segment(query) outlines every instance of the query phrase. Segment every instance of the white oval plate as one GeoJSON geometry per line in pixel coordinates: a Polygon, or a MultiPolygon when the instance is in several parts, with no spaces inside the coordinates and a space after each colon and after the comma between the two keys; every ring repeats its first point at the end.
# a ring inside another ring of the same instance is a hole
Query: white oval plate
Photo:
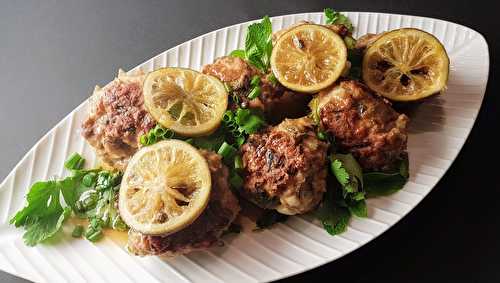
{"type": "MultiPolygon", "coordinates": [[[[0,186],[0,269],[37,282],[194,282],[259,282],[279,279],[308,270],[336,259],[358,248],[375,238],[397,222],[420,202],[431,190],[450,166],[458,154],[471,130],[481,105],[488,79],[489,61],[488,47],[484,38],[472,29],[454,23],[428,18],[389,14],[348,12],[355,27],[355,36],[404,27],[416,27],[432,33],[443,42],[450,57],[451,63],[448,88],[444,95],[437,96],[421,105],[412,115],[408,148],[410,156],[410,180],[401,191],[391,196],[368,200],[369,215],[367,219],[354,218],[343,235],[333,237],[328,234],[316,223],[305,217],[292,217],[285,223],[259,233],[248,231],[225,238],[226,245],[206,252],[198,252],[172,259],[153,257],[142,258],[128,255],[122,246],[124,241],[108,236],[96,245],[81,239],[64,238],[52,245],[25,246],[21,238],[22,231],[8,225],[8,219],[23,206],[26,190],[35,180],[44,180],[55,175],[64,176],[63,163],[67,156],[73,152],[81,152],[91,163],[96,161],[94,153],[81,137],[79,127],[87,112],[87,100],[59,123],[32,148],[7,177],[0,186]]],[[[180,66],[196,69],[233,50],[244,46],[246,28],[252,22],[248,22],[225,28],[203,35],[173,48],[136,67],[148,71],[166,66],[180,66]]],[[[277,30],[301,20],[309,20],[324,23],[323,13],[309,13],[276,17],[272,18],[273,29],[277,30]]]]}

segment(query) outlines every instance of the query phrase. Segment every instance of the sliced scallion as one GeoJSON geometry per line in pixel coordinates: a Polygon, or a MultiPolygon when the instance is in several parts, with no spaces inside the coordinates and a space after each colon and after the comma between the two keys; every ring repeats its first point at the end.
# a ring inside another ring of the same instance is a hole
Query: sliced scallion
{"type": "Polygon", "coordinates": [[[220,147],[217,153],[223,157],[225,159],[231,158],[237,152],[236,148],[226,142],[223,142],[223,143],[220,147]]]}
{"type": "Polygon", "coordinates": [[[248,95],[248,97],[251,101],[252,100],[256,98],[261,94],[261,90],[260,86],[255,86],[250,92],[248,95]]]}

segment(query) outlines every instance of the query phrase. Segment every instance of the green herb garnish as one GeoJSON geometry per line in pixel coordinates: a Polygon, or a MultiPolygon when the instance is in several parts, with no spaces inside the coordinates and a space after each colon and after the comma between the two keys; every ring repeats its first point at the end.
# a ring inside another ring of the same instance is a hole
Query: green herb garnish
{"type": "Polygon", "coordinates": [[[339,24],[344,25],[351,33],[353,30],[353,26],[349,18],[341,13],[334,10],[330,8],[327,8],[323,10],[326,17],[326,23],[329,24],[339,24]]]}
{"type": "Polygon", "coordinates": [[[245,43],[245,50],[235,50],[230,53],[230,56],[237,57],[247,60],[248,62],[256,67],[260,70],[265,73],[268,71],[270,64],[270,59],[272,51],[272,25],[268,16],[265,16],[260,23],[251,24],[248,28],[245,43]]]}
{"type": "Polygon", "coordinates": [[[149,132],[140,136],[139,141],[141,145],[146,146],[154,144],[162,140],[170,139],[174,137],[174,133],[171,129],[165,128],[159,124],[158,123],[155,127],[148,131],[149,132]]]}
{"type": "Polygon", "coordinates": [[[80,238],[83,235],[84,231],[84,227],[80,225],[76,225],[78,226],[75,226],[72,232],[72,237],[76,238],[80,238]]]}
{"type": "MultiPolygon", "coordinates": [[[[111,188],[116,188],[119,183],[119,174],[109,172],[97,169],[86,170],[80,169],[84,166],[85,159],[75,152],[65,163],[65,168],[72,171],[72,175],[63,179],[38,182],[32,185],[27,195],[27,205],[13,216],[10,220],[10,224],[14,224],[17,228],[23,226],[26,231],[23,236],[25,243],[29,246],[33,246],[50,238],[56,234],[61,228],[64,221],[70,216],[72,212],[83,217],[98,217],[103,218],[104,214],[115,219],[119,218],[118,214],[110,200],[116,197],[116,192],[111,188]],[[101,212],[97,212],[96,208],[104,203],[110,206],[101,212]],[[102,197],[107,193],[107,198],[102,197]]],[[[117,228],[118,226],[109,225],[105,227],[117,228]]],[[[79,233],[77,229],[72,235],[76,235],[79,233]]]]}
{"type": "Polygon", "coordinates": [[[320,220],[324,228],[328,233],[332,235],[336,235],[342,233],[346,230],[351,214],[348,208],[340,202],[336,202],[336,200],[341,199],[341,194],[340,189],[337,185],[332,188],[329,188],[325,194],[323,201],[320,205],[318,209],[314,213],[317,219],[320,220]]]}
{"type": "Polygon", "coordinates": [[[400,161],[399,170],[396,172],[389,173],[381,172],[368,172],[363,175],[365,188],[368,197],[385,196],[396,192],[403,188],[407,181],[409,177],[408,170],[408,158],[404,158],[404,159],[400,161]]]}

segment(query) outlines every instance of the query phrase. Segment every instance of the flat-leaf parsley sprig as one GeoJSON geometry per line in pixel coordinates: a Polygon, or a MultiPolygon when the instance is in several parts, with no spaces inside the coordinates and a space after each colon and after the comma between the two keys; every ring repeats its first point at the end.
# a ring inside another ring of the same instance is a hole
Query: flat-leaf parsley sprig
{"type": "MultiPolygon", "coordinates": [[[[119,230],[123,230],[127,228],[119,216],[113,202],[115,197],[116,188],[119,184],[120,174],[98,169],[83,170],[85,159],[75,152],[65,163],[65,168],[71,170],[72,174],[64,179],[44,181],[37,182],[32,185],[27,195],[27,204],[10,219],[10,223],[18,227],[23,227],[26,231],[22,237],[28,246],[34,246],[54,236],[61,228],[63,223],[71,216],[72,212],[84,218],[99,219],[99,229],[109,227],[119,230]],[[88,193],[92,190],[103,192],[94,194],[88,193]]],[[[94,241],[100,238],[101,233],[88,233],[88,228],[85,234],[87,239],[94,241]]],[[[71,235],[80,236],[85,233],[82,227],[77,226],[71,235]]]]}

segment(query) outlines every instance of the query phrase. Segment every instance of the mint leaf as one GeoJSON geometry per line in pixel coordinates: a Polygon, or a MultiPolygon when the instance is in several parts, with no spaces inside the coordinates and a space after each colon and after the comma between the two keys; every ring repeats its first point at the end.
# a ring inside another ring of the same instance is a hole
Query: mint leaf
{"type": "MultiPolygon", "coordinates": [[[[265,16],[261,22],[252,24],[248,28],[245,43],[245,57],[248,61],[250,63],[259,69],[263,72],[267,72],[269,68],[270,63],[270,59],[272,51],[272,25],[270,20],[268,16],[265,16]]],[[[241,52],[238,51],[234,54],[241,56],[241,52]]]]}
{"type": "Polygon", "coordinates": [[[386,196],[396,192],[403,188],[407,181],[409,177],[408,168],[408,159],[404,158],[400,163],[399,170],[396,172],[391,173],[379,172],[373,172],[365,173],[363,177],[364,179],[365,189],[368,197],[386,196]]]}
{"type": "Polygon", "coordinates": [[[245,50],[239,49],[235,49],[237,50],[233,50],[229,55],[233,57],[237,57],[242,59],[246,59],[245,50]]]}
{"type": "Polygon", "coordinates": [[[336,187],[327,190],[323,201],[315,212],[315,215],[318,220],[320,220],[324,228],[329,234],[334,235],[340,234],[346,231],[349,220],[351,216],[350,210],[340,202],[335,201],[340,195],[340,188],[336,187]]]}
{"type": "Polygon", "coordinates": [[[346,27],[351,33],[353,30],[353,26],[349,18],[346,16],[330,8],[327,8],[323,10],[326,17],[326,23],[329,24],[340,24],[346,26],[346,27]]]}
{"type": "Polygon", "coordinates": [[[360,200],[348,203],[348,208],[351,213],[358,217],[367,217],[368,215],[366,203],[364,199],[362,199],[360,200]]]}

